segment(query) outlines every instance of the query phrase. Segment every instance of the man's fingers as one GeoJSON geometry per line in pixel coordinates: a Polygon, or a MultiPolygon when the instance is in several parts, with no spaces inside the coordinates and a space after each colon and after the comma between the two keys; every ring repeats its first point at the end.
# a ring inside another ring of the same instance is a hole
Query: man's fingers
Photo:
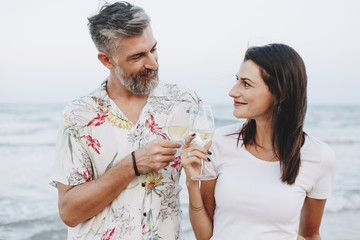
{"type": "Polygon", "coordinates": [[[167,140],[166,141],[162,141],[161,144],[162,147],[167,148],[180,148],[181,146],[181,144],[175,141],[171,141],[167,140]]]}
{"type": "Polygon", "coordinates": [[[162,158],[162,162],[165,163],[169,163],[175,161],[175,157],[173,156],[163,156],[162,158]]]}
{"type": "Polygon", "coordinates": [[[177,150],[176,148],[171,148],[167,147],[169,148],[163,148],[161,154],[165,156],[174,156],[176,154],[177,150]]]}

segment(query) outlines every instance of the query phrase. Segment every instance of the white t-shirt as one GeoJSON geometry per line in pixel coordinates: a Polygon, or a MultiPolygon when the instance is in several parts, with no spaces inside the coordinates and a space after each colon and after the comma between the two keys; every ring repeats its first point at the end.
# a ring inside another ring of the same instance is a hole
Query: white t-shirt
{"type": "Polygon", "coordinates": [[[281,181],[280,161],[272,162],[266,161],[256,158],[241,146],[242,142],[237,146],[237,135],[242,125],[236,124],[217,129],[213,139],[211,161],[206,168],[218,177],[215,189],[215,196],[216,206],[214,216],[214,227],[212,240],[222,239],[267,240],[271,239],[282,240],[297,239],[297,234],[301,210],[306,196],[317,199],[326,199],[330,196],[335,173],[335,155],[328,145],[311,136],[306,136],[304,145],[301,149],[301,166],[298,177],[293,185],[289,185],[281,181]]]}

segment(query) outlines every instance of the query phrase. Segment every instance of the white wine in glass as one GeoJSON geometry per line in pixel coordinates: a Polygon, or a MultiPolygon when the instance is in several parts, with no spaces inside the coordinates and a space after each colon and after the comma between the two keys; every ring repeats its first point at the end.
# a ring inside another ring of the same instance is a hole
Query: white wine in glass
{"type": "MultiPolygon", "coordinates": [[[[194,143],[203,146],[211,140],[213,135],[214,135],[215,127],[213,114],[210,105],[200,103],[197,108],[192,108],[190,111],[190,116],[191,128],[189,132],[197,134],[194,140],[194,143]]],[[[216,179],[216,176],[209,174],[205,171],[204,164],[207,164],[202,158],[201,163],[201,170],[200,175],[191,177],[192,180],[205,180],[216,179]]]]}
{"type": "Polygon", "coordinates": [[[196,136],[194,140],[194,142],[199,144],[200,145],[204,145],[211,140],[213,135],[214,135],[214,131],[202,131],[198,130],[197,132],[195,129],[196,136]]]}
{"type": "Polygon", "coordinates": [[[183,141],[189,133],[190,109],[193,105],[187,102],[179,102],[172,107],[168,116],[165,126],[168,137],[172,140],[177,141],[183,141]]]}
{"type": "Polygon", "coordinates": [[[183,139],[188,135],[189,131],[189,126],[183,125],[170,125],[169,127],[168,125],[166,129],[169,136],[172,140],[178,141],[183,139]]]}

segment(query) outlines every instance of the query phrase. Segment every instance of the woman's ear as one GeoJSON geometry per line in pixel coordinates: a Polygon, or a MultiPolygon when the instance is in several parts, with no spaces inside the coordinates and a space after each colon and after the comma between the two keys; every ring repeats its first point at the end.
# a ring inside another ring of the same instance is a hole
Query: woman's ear
{"type": "Polygon", "coordinates": [[[107,54],[103,52],[99,52],[98,54],[98,58],[101,63],[106,67],[109,69],[112,69],[114,66],[111,60],[111,57],[107,55],[107,54]]]}

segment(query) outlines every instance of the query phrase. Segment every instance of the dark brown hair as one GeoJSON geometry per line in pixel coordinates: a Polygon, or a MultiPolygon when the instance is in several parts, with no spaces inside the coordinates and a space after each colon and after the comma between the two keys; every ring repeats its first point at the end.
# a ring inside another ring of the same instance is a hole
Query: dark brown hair
{"type": "MultiPolygon", "coordinates": [[[[281,180],[291,185],[295,182],[300,166],[300,150],[304,142],[305,134],[303,131],[303,126],[307,105],[307,78],[305,66],[303,61],[299,54],[292,48],[284,44],[271,44],[263,46],[249,48],[245,54],[244,61],[252,60],[260,69],[262,78],[275,98],[272,115],[272,125],[273,131],[272,144],[275,156],[280,160],[280,165],[282,174],[281,180]]],[[[256,122],[252,119],[248,119],[244,124],[239,134],[238,140],[243,139],[243,145],[257,145],[255,140],[256,126],[256,122]]]]}

